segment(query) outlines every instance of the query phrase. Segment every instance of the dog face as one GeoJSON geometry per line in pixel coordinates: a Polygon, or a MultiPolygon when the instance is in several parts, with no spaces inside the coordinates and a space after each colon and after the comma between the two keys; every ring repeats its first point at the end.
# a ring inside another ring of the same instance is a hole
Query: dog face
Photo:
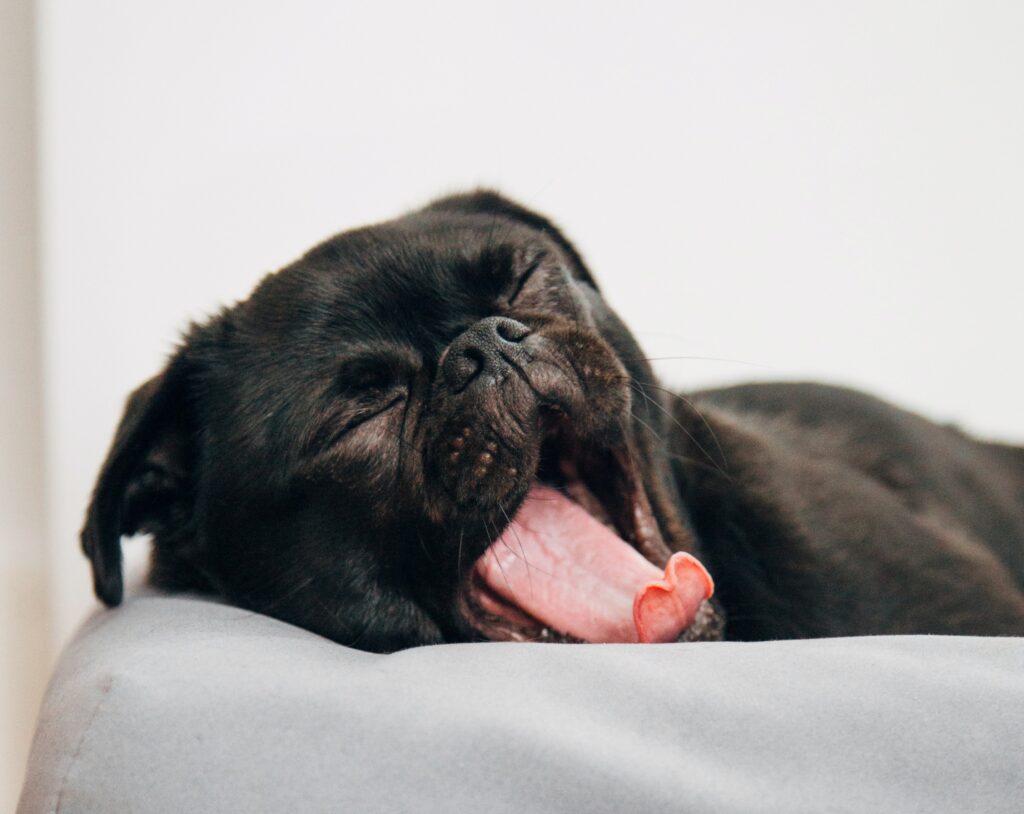
{"type": "MultiPolygon", "coordinates": [[[[626,570],[642,581],[667,564],[671,551],[692,548],[663,448],[665,411],[639,346],[603,300],[579,254],[549,221],[495,194],[482,192],[442,200],[397,220],[339,235],[263,281],[248,299],[190,331],[163,373],[133,393],[97,485],[82,536],[100,598],[112,605],[122,599],[120,536],[141,531],[154,534],[153,580],[166,587],[213,589],[235,604],[282,618],[346,644],[380,652],[426,643],[487,639],[621,640],[579,616],[570,606],[616,593],[616,574],[626,570]],[[583,562],[597,562],[559,586],[548,580],[560,559],[574,574],[583,562]]],[[[685,620],[688,639],[715,635],[713,616],[703,602],[696,622],[685,620]]]]}

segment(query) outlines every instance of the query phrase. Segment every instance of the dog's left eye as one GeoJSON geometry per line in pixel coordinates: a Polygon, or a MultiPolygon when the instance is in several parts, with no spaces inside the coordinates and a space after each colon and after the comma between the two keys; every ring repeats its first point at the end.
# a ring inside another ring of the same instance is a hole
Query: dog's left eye
{"type": "Polygon", "coordinates": [[[514,283],[513,289],[508,298],[509,305],[513,305],[523,292],[532,278],[536,277],[543,263],[544,257],[543,255],[536,258],[518,277],[514,283]]]}

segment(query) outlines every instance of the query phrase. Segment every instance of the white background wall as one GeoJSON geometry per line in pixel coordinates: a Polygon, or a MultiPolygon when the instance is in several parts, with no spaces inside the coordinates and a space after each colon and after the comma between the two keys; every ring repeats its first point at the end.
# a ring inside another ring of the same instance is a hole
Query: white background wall
{"type": "Polygon", "coordinates": [[[860,386],[989,436],[1024,439],[1024,392],[1020,372],[1024,197],[1024,6],[1016,2],[867,2],[571,3],[105,2],[43,1],[40,18],[42,213],[49,544],[57,641],[63,640],[91,603],[89,579],[75,539],[91,484],[128,391],[157,370],[185,322],[246,293],[258,278],[337,230],[394,214],[443,192],[486,182],[554,216],[580,246],[615,304],[654,356],[720,357],[733,362],[679,359],[659,363],[664,378],[682,386],[756,378],[818,378],[860,386]]]}

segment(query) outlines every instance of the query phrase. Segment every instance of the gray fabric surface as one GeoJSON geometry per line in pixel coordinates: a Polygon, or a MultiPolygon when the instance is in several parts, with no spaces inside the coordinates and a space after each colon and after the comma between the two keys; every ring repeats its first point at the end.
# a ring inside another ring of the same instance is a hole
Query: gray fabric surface
{"type": "Polygon", "coordinates": [[[481,644],[422,648],[384,657],[352,651],[277,621],[195,598],[149,595],[92,618],[64,653],[44,703],[20,808],[21,812],[392,812],[845,812],[1021,812],[1024,805],[1024,639],[920,637],[639,646],[481,644]]]}

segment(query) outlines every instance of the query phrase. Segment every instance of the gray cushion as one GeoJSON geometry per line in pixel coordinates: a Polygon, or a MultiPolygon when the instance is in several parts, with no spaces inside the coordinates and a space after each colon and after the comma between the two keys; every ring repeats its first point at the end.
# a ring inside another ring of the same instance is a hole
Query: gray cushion
{"type": "Polygon", "coordinates": [[[776,642],[629,646],[484,644],[429,647],[382,657],[348,649],[278,621],[197,598],[145,595],[91,619],[63,655],[43,706],[20,808],[24,812],[382,811],[491,812],[767,811],[1020,812],[1024,798],[1024,639],[893,637],[776,642]]]}

